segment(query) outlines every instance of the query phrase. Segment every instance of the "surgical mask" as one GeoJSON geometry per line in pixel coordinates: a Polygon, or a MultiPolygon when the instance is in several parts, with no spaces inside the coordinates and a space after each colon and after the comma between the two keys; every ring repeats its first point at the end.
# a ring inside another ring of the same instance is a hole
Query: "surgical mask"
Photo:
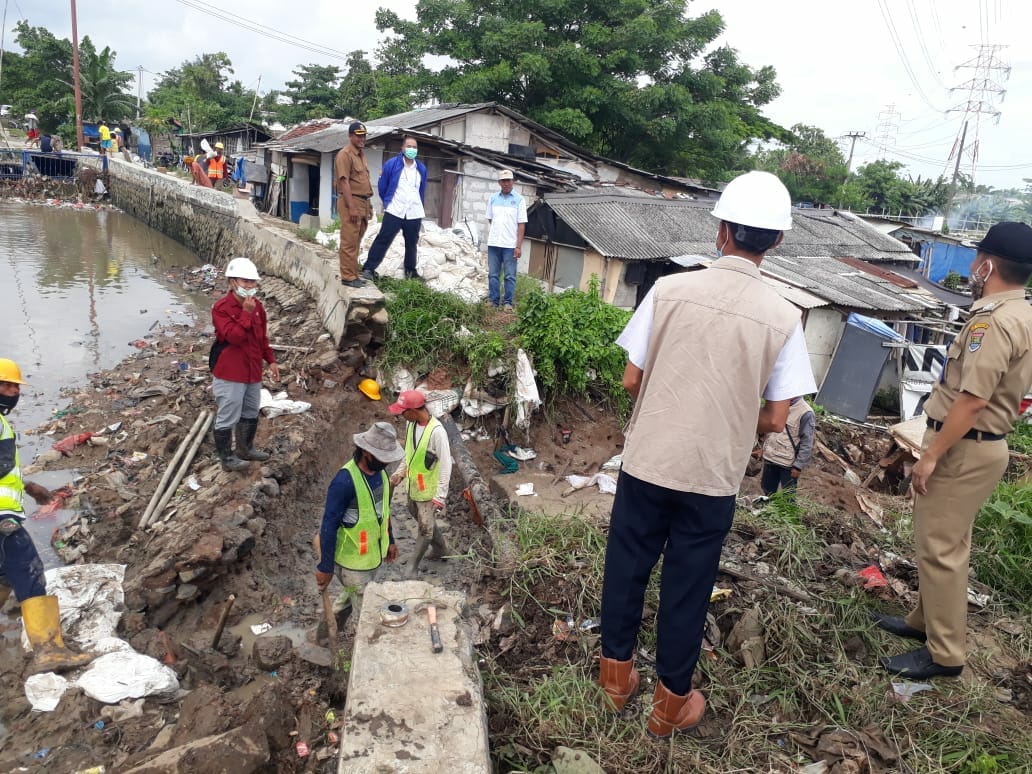
{"type": "Polygon", "coordinates": [[[412,160],[416,158],[418,152],[418,148],[408,147],[403,150],[405,158],[412,160]]]}
{"type": "Polygon", "coordinates": [[[242,298],[247,298],[256,296],[258,289],[256,288],[248,288],[238,287],[234,290],[238,296],[242,298]]]}
{"type": "Polygon", "coordinates": [[[980,277],[973,271],[970,277],[969,283],[972,293],[973,300],[979,300],[984,294],[984,288],[985,284],[992,275],[994,266],[991,262],[987,261],[983,264],[989,267],[987,272],[984,277],[980,277]]]}
{"type": "Polygon", "coordinates": [[[0,395],[0,413],[5,415],[15,408],[20,398],[20,393],[12,396],[4,395],[0,395]]]}

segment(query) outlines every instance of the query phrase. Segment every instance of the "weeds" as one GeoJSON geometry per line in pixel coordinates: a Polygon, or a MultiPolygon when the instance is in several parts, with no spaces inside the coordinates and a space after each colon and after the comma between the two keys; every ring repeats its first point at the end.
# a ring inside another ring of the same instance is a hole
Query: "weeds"
{"type": "MultiPolygon", "coordinates": [[[[521,560],[511,581],[509,599],[522,645],[508,653],[487,645],[481,654],[494,760],[499,772],[546,772],[555,747],[562,745],[587,752],[608,772],[717,772],[796,771],[808,761],[803,741],[834,730],[855,742],[855,757],[863,770],[891,770],[919,774],[950,771],[976,774],[1027,770],[1032,751],[1025,715],[1000,705],[993,684],[976,681],[945,681],[901,704],[892,700],[891,679],[877,667],[877,657],[900,651],[900,641],[869,625],[870,592],[823,583],[810,607],[762,590],[740,591],[710,608],[725,636],[746,609],[757,608],[766,650],[763,664],[748,669],[725,647],[702,653],[698,670],[709,707],[701,730],[663,742],[650,739],[644,730],[655,673],[648,654],[654,652],[657,571],[647,592],[637,668],[642,678],[641,694],[620,715],[604,710],[597,682],[597,640],[586,636],[560,642],[551,628],[556,618],[566,615],[579,619],[599,615],[606,536],[603,527],[575,516],[525,513],[516,516],[515,529],[521,560]],[[873,756],[885,754],[882,766],[875,766],[873,756]]],[[[817,520],[836,517],[801,499],[796,510],[775,502],[756,514],[739,514],[739,522],[757,533],[756,542],[769,553],[766,561],[806,583],[819,582],[812,569],[822,552],[817,520]]]]}
{"type": "Polygon", "coordinates": [[[1027,481],[1002,481],[981,510],[975,522],[972,555],[972,563],[976,570],[979,580],[992,586],[1019,605],[1028,607],[1032,598],[1032,575],[1030,571],[1029,548],[1032,543],[1032,488],[1027,481]]]}
{"type": "Polygon", "coordinates": [[[521,345],[532,355],[540,384],[555,398],[588,396],[600,400],[612,400],[618,416],[626,416],[630,408],[630,399],[621,386],[627,355],[615,342],[630,317],[630,313],[612,306],[600,297],[598,279],[593,277],[588,292],[571,289],[558,294],[550,294],[538,289],[530,291],[519,303],[519,318],[517,327],[521,345]]]}
{"type": "Polygon", "coordinates": [[[298,237],[307,242],[317,242],[317,236],[319,232],[319,229],[314,227],[298,227],[296,230],[298,237]]]}

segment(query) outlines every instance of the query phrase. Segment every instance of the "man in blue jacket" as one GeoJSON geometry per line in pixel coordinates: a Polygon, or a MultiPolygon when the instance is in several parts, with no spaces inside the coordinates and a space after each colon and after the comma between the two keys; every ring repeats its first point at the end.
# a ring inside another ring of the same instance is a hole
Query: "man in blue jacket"
{"type": "Polygon", "coordinates": [[[415,137],[406,136],[403,141],[402,154],[391,159],[384,164],[378,183],[378,191],[384,205],[383,219],[380,230],[371,246],[361,274],[363,279],[371,281],[379,278],[377,269],[398,232],[402,232],[405,244],[404,269],[405,278],[421,279],[417,269],[417,245],[422,219],[425,215],[424,206],[427,172],[425,165],[416,158],[418,151],[415,137]]]}

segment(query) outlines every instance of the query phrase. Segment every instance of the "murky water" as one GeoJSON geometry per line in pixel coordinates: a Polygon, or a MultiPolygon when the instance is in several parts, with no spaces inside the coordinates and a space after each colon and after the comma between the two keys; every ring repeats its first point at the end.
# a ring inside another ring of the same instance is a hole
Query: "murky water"
{"type": "MultiPolygon", "coordinates": [[[[182,269],[200,265],[198,257],[176,242],[120,212],[50,206],[0,200],[0,356],[17,361],[27,382],[11,420],[20,431],[19,446],[23,465],[56,440],[24,433],[48,420],[54,412],[69,404],[60,394],[62,387],[86,385],[88,373],[111,367],[135,351],[129,343],[146,335],[154,325],[191,321],[205,298],[192,296],[182,285],[182,269]]],[[[28,527],[48,567],[57,561],[48,544],[54,527],[70,515],[67,511],[39,520],[31,518],[36,505],[27,497],[28,527]]],[[[69,482],[75,473],[52,472],[32,477],[50,488],[69,482]]]]}

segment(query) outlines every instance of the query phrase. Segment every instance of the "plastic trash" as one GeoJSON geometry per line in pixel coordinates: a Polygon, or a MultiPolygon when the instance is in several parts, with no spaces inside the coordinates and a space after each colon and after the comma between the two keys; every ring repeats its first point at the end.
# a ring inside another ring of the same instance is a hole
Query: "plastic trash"
{"type": "Polygon", "coordinates": [[[33,675],[26,679],[24,688],[26,697],[33,709],[37,711],[52,711],[57,707],[69,684],[65,678],[52,672],[33,675]]]}
{"type": "Polygon", "coordinates": [[[261,392],[260,409],[267,417],[271,418],[287,414],[299,414],[308,411],[311,407],[310,403],[303,401],[297,401],[289,399],[286,391],[282,391],[273,396],[268,390],[263,388],[261,392]]]}
{"type": "Polygon", "coordinates": [[[505,452],[513,458],[520,461],[525,461],[536,458],[537,454],[534,450],[517,446],[513,446],[505,452]]]}
{"type": "Polygon", "coordinates": [[[577,490],[589,486],[597,485],[601,493],[608,494],[615,494],[617,486],[617,481],[611,476],[605,473],[597,473],[590,477],[574,475],[568,475],[566,479],[573,489],[577,490]]]}
{"type": "Polygon", "coordinates": [[[75,434],[68,436],[52,446],[53,449],[65,456],[70,456],[73,449],[85,443],[93,436],[93,432],[82,432],[84,433],[75,434]]]}
{"type": "Polygon", "coordinates": [[[124,699],[151,696],[170,697],[179,691],[179,681],[174,671],[154,658],[130,650],[110,653],[97,658],[75,682],[90,697],[108,704],[118,703],[124,699]]]}
{"type": "Polygon", "coordinates": [[[267,632],[273,628],[272,624],[267,622],[262,622],[264,623],[254,624],[249,627],[252,632],[255,636],[259,636],[267,632]]]}
{"type": "Polygon", "coordinates": [[[933,690],[933,686],[928,683],[898,682],[892,682],[893,696],[897,701],[906,702],[916,694],[924,691],[933,690]]]}
{"type": "Polygon", "coordinates": [[[863,587],[868,590],[872,590],[888,586],[888,582],[879,568],[875,565],[870,565],[857,573],[860,578],[864,580],[863,587]]]}
{"type": "Polygon", "coordinates": [[[537,494],[534,490],[534,486],[533,482],[519,484],[514,491],[517,496],[537,496],[537,494]]]}
{"type": "Polygon", "coordinates": [[[309,747],[305,741],[298,741],[296,744],[296,751],[299,758],[305,758],[309,755],[310,751],[309,747]]]}

